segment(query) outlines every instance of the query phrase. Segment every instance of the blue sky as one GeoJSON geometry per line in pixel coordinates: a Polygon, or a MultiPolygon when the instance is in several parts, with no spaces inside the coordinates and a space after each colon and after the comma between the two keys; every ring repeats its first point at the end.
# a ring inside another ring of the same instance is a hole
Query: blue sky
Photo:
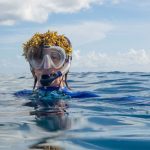
{"type": "Polygon", "coordinates": [[[73,56],[73,60],[71,70],[74,71],[150,71],[150,46],[149,42],[150,36],[150,16],[149,18],[150,10],[150,0],[75,0],[28,0],[24,1],[14,0],[9,1],[7,0],[0,0],[0,54],[1,72],[11,73],[24,72],[29,72],[28,64],[21,55],[22,55],[22,43],[29,39],[35,32],[45,32],[48,30],[58,31],[60,34],[64,34],[70,38],[74,49],[73,56]]]}

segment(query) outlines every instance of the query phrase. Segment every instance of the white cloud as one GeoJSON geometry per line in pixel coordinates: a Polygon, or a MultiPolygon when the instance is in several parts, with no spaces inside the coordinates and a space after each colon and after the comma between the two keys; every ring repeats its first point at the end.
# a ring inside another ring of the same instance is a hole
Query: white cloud
{"type": "Polygon", "coordinates": [[[12,1],[6,0],[0,0],[0,25],[12,25],[19,21],[28,21],[37,22],[41,23],[46,21],[47,20],[49,15],[53,13],[75,13],[79,11],[87,9],[93,6],[94,5],[101,5],[108,4],[106,5],[114,4],[112,5],[121,4],[126,4],[130,6],[133,6],[138,7],[136,6],[145,7],[143,8],[148,7],[150,6],[150,1],[146,0],[132,0],[134,1],[128,0],[28,0],[24,1],[18,0],[10,0],[12,1]]]}
{"type": "Polygon", "coordinates": [[[58,31],[59,33],[63,33],[70,38],[74,46],[75,45],[83,45],[90,42],[99,41],[105,38],[106,38],[107,34],[113,30],[114,28],[114,26],[112,24],[103,22],[95,21],[87,21],[85,22],[80,22],[77,24],[73,24],[55,27],[48,27],[49,29],[58,31]]]}
{"type": "MultiPolygon", "coordinates": [[[[5,25],[11,25],[18,21],[23,20],[28,21],[39,22],[43,22],[47,20],[50,13],[72,13],[77,12],[83,9],[87,9],[90,8],[91,5],[96,4],[103,5],[101,4],[108,3],[108,1],[106,0],[28,0],[24,1],[18,0],[10,0],[12,1],[6,0],[0,0],[0,24],[5,25]]],[[[115,3],[115,4],[119,2],[119,0],[109,0],[110,2],[115,3]]]]}
{"type": "Polygon", "coordinates": [[[73,56],[72,69],[72,70],[81,71],[127,71],[131,72],[129,71],[149,72],[150,70],[150,52],[147,51],[142,49],[143,50],[137,50],[131,49],[126,52],[122,53],[119,52],[115,54],[101,53],[100,52],[92,51],[84,55],[82,55],[81,56],[80,51],[75,51],[73,56]]]}
{"type": "Polygon", "coordinates": [[[102,1],[100,0],[81,0],[83,1],[77,0],[35,0],[29,0],[23,1],[15,0],[11,0],[11,2],[7,0],[0,0],[0,23],[3,24],[7,24],[5,25],[11,24],[8,22],[14,23],[19,20],[33,21],[36,22],[43,22],[47,20],[49,14],[52,13],[72,13],[80,10],[83,9],[89,8],[92,3],[96,3],[98,1],[102,1]]]}
{"type": "Polygon", "coordinates": [[[7,34],[0,37],[0,44],[11,44],[16,43],[20,44],[24,42],[30,38],[34,33],[39,32],[41,33],[46,32],[49,30],[56,31],[58,31],[59,34],[63,34],[67,36],[71,41],[72,45],[73,43],[73,47],[75,46],[77,47],[91,42],[98,41],[102,40],[102,39],[106,38],[110,31],[111,32],[114,28],[115,27],[111,24],[106,22],[94,21],[84,21],[86,22],[81,22],[74,24],[69,24],[54,26],[49,26],[41,28],[36,28],[24,29],[24,28],[20,30],[18,29],[12,31],[11,29],[10,33],[12,34],[7,34]]]}

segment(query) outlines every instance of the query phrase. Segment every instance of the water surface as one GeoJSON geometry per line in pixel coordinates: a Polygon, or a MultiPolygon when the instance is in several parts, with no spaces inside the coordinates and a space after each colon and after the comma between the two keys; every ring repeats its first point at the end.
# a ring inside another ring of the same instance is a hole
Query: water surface
{"type": "Polygon", "coordinates": [[[5,150],[31,150],[39,149],[44,150],[48,149],[71,150],[134,150],[132,149],[141,150],[150,150],[150,73],[144,73],[134,72],[130,73],[120,72],[97,72],[93,73],[87,72],[85,73],[70,73],[68,78],[69,80],[69,84],[74,91],[91,91],[99,95],[100,97],[79,99],[71,99],[65,100],[69,107],[65,115],[45,116],[39,117],[30,113],[34,111],[34,107],[30,107],[25,104],[31,101],[29,98],[21,97],[15,97],[12,93],[25,89],[32,89],[33,80],[30,74],[16,75],[0,75],[0,130],[0,149],[5,150]]]}

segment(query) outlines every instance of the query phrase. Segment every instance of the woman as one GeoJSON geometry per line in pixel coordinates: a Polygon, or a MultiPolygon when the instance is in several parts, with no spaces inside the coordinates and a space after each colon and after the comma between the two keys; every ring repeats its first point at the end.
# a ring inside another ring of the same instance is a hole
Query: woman
{"type": "Polygon", "coordinates": [[[24,52],[23,54],[29,63],[30,65],[31,71],[35,80],[33,89],[37,88],[40,89],[44,88],[47,89],[58,89],[66,87],[68,87],[67,81],[67,74],[69,70],[71,63],[72,46],[68,38],[63,35],[58,35],[58,33],[56,32],[51,32],[49,31],[43,34],[37,33],[28,41],[24,44],[24,52]]]}
{"type": "MultiPolygon", "coordinates": [[[[71,65],[72,55],[72,46],[68,38],[63,35],[60,35],[56,32],[51,32],[49,31],[43,34],[37,33],[29,40],[24,44],[24,46],[23,50],[24,50],[23,54],[29,63],[34,79],[34,83],[33,90],[36,89],[44,91],[59,91],[65,95],[74,98],[82,98],[93,97],[97,97],[97,95],[88,91],[80,92],[81,91],[75,92],[71,91],[68,86],[67,81],[67,75],[69,71],[71,65]]],[[[21,96],[21,92],[17,94],[19,95],[20,94],[21,96]]]]}

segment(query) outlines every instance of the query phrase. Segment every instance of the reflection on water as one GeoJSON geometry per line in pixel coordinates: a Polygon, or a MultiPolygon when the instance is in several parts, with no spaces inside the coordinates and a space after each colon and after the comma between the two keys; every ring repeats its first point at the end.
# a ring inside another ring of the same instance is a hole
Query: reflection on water
{"type": "Polygon", "coordinates": [[[71,121],[68,114],[65,113],[61,114],[63,113],[59,114],[55,113],[51,114],[51,111],[49,115],[49,112],[41,112],[36,116],[35,121],[37,126],[47,131],[52,131],[65,130],[71,128],[71,121]]]}
{"type": "MultiPolygon", "coordinates": [[[[71,128],[71,119],[69,118],[69,114],[67,111],[68,106],[67,102],[62,99],[57,98],[52,100],[50,93],[48,95],[47,93],[43,95],[45,96],[39,97],[37,99],[37,95],[36,96],[36,101],[33,102],[37,104],[35,107],[35,111],[31,111],[30,114],[31,115],[35,115],[35,122],[37,126],[44,130],[48,132],[54,132],[62,130],[66,130],[71,128]]],[[[43,140],[38,143],[31,146],[30,149],[34,149],[49,150],[65,150],[61,148],[61,147],[53,145],[47,145],[49,144],[45,141],[46,139],[43,140]]],[[[32,98],[35,99],[35,97],[32,98]]],[[[56,97],[56,92],[55,95],[56,97]]],[[[41,96],[41,93],[40,94],[41,96]]]]}

